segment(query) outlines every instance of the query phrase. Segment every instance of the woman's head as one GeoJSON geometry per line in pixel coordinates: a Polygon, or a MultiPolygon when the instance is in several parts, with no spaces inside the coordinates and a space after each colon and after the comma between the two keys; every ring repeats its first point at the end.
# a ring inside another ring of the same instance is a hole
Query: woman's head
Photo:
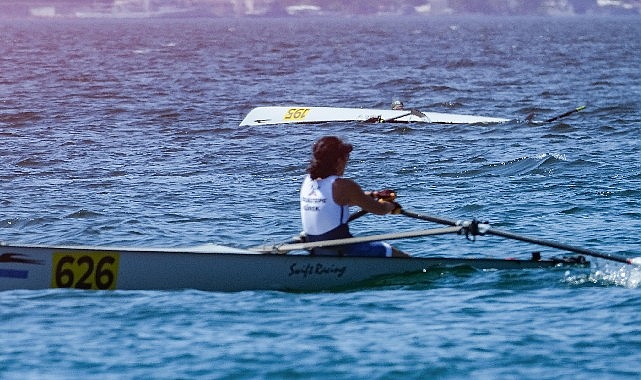
{"type": "Polygon", "coordinates": [[[339,163],[345,164],[353,148],[351,144],[345,143],[336,136],[325,136],[316,141],[312,150],[313,154],[312,159],[308,168],[308,172],[312,178],[323,178],[336,174],[340,175],[343,173],[338,173],[338,167],[339,163]]]}

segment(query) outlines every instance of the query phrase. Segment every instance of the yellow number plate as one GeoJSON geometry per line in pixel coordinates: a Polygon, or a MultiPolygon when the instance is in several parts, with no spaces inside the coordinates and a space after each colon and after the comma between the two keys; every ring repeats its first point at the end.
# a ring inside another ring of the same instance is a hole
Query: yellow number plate
{"type": "Polygon", "coordinates": [[[284,116],[284,120],[304,120],[310,110],[309,108],[292,108],[288,110],[284,116]]]}
{"type": "Polygon", "coordinates": [[[103,290],[114,290],[116,287],[119,265],[119,253],[108,251],[62,251],[53,253],[51,288],[69,288],[103,290]]]}

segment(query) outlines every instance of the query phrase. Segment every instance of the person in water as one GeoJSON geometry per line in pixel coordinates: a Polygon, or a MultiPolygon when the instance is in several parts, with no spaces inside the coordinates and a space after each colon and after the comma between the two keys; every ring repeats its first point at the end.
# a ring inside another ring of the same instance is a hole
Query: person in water
{"type": "Polygon", "coordinates": [[[391,106],[392,110],[404,110],[404,103],[399,100],[394,100],[391,106]]]}
{"type": "MultiPolygon", "coordinates": [[[[335,136],[324,136],[314,143],[311,161],[307,169],[308,174],[305,178],[301,187],[300,196],[300,207],[303,230],[308,242],[339,239],[352,237],[348,226],[349,206],[357,206],[367,212],[379,215],[394,213],[400,213],[401,208],[397,203],[374,198],[371,193],[364,192],[356,182],[343,176],[353,145],[344,142],[335,136]]],[[[394,248],[386,242],[365,242],[334,247],[314,248],[311,254],[326,255],[400,257],[408,257],[408,255],[394,248]]]]}

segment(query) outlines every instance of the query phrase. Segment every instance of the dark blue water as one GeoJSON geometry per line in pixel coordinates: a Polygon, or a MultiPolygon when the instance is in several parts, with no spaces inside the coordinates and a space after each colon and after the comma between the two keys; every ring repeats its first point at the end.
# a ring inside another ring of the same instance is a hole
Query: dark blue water
{"type": "MultiPolygon", "coordinates": [[[[282,241],[299,232],[298,192],[313,140],[330,133],[342,136],[356,146],[347,173],[367,189],[394,188],[406,209],[451,218],[482,218],[503,229],[627,257],[641,256],[639,233],[641,226],[641,72],[637,61],[641,45],[641,24],[637,18],[369,18],[274,20],[252,19],[212,20],[1,20],[0,32],[0,240],[13,243],[151,246],[190,246],[211,242],[240,247],[282,241]],[[423,110],[515,118],[513,123],[474,126],[334,124],[299,126],[237,127],[246,113],[255,106],[290,104],[387,108],[394,98],[423,110]],[[532,111],[542,120],[584,104],[587,109],[554,123],[536,124],[521,122],[532,111]]],[[[326,293],[151,291],[141,292],[7,291],[0,294],[0,378],[418,378],[637,378],[641,373],[640,269],[594,258],[592,269],[511,272],[437,271],[372,288],[326,293]]],[[[472,243],[457,235],[396,242],[398,247],[419,257],[432,255],[516,257],[539,248],[545,256],[561,252],[489,236],[472,243]]],[[[351,226],[357,235],[432,227],[402,216],[366,217],[351,226]]]]}

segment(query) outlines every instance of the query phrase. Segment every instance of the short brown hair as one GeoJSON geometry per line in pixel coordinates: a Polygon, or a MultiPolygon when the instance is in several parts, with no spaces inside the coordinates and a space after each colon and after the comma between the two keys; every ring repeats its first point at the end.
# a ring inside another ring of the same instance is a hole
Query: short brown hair
{"type": "Polygon", "coordinates": [[[337,159],[342,158],[347,158],[353,149],[352,145],[344,142],[339,138],[335,136],[325,136],[316,141],[312,148],[313,156],[307,170],[312,179],[319,178],[325,178],[335,173],[337,159]]]}

